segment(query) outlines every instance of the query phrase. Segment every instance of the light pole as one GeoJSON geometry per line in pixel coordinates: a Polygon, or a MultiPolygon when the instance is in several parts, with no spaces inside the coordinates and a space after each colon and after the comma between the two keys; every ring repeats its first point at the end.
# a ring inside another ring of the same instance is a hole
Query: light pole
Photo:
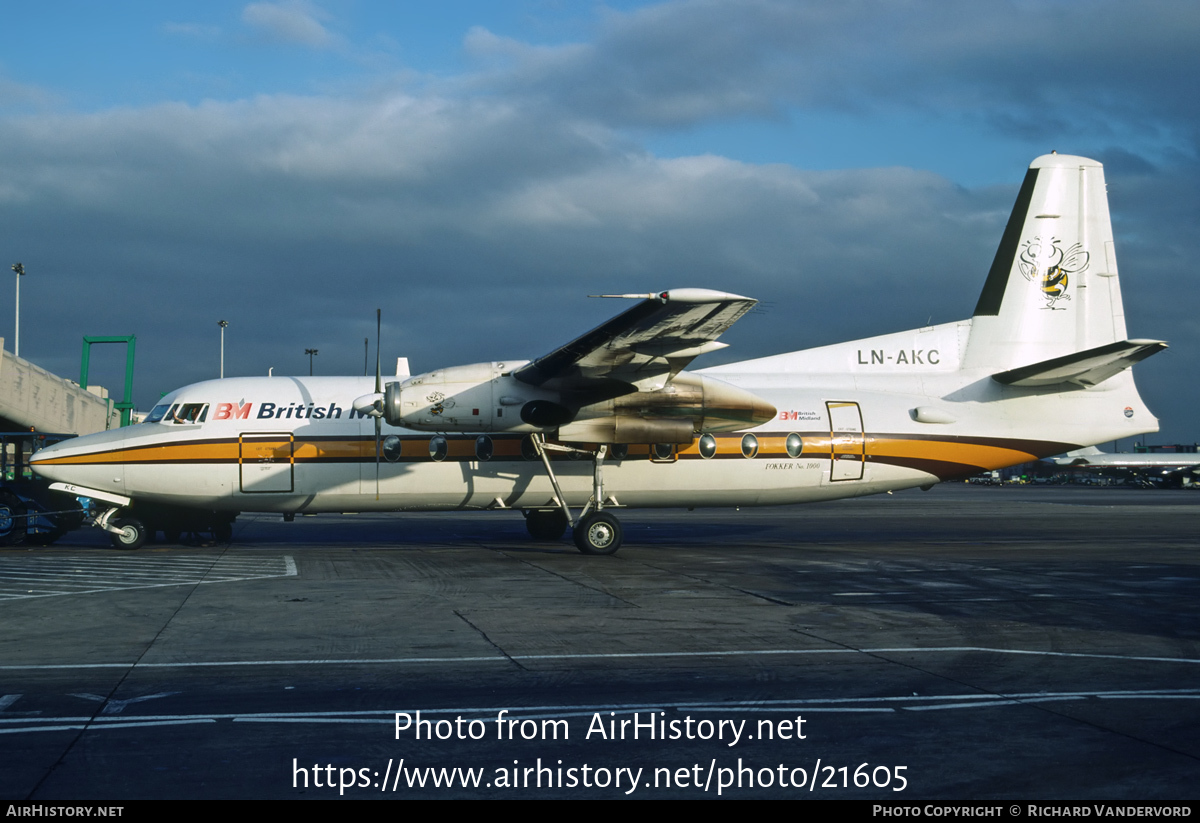
{"type": "Polygon", "coordinates": [[[313,356],[318,354],[318,350],[314,348],[315,349],[310,349],[306,348],[305,353],[309,356],[310,360],[310,377],[313,373],[313,356]]]}
{"type": "Polygon", "coordinates": [[[219,320],[218,324],[220,328],[220,378],[223,379],[224,375],[224,335],[228,322],[224,320],[219,320]]]}
{"type": "Polygon", "coordinates": [[[16,306],[15,327],[14,350],[14,356],[19,356],[19,293],[20,279],[25,273],[22,263],[18,262],[11,267],[16,275],[16,306]]]}

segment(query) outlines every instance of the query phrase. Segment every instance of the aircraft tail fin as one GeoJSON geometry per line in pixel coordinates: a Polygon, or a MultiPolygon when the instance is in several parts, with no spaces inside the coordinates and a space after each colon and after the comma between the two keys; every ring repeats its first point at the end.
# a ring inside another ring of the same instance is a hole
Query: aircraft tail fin
{"type": "Polygon", "coordinates": [[[1012,385],[1049,385],[1068,382],[1093,386],[1165,347],[1159,341],[1128,341],[1102,164],[1077,156],[1050,154],[1035,159],[1028,170],[976,307],[964,355],[965,367],[992,369],[998,381],[1012,385]]]}

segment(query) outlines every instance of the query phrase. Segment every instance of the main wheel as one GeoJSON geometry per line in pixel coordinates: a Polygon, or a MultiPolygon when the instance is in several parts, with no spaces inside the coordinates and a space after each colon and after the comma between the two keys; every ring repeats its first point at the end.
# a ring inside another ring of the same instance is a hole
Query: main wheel
{"type": "Polygon", "coordinates": [[[27,534],[27,508],[18,497],[10,492],[0,492],[0,545],[16,546],[21,544],[25,541],[27,534]]]}
{"type": "Polygon", "coordinates": [[[110,539],[114,548],[129,550],[135,550],[141,547],[147,540],[149,533],[145,525],[138,519],[131,517],[124,517],[113,520],[112,525],[120,531],[110,533],[110,539]]]}
{"type": "Polygon", "coordinates": [[[526,524],[529,534],[536,540],[556,541],[562,538],[569,524],[566,515],[559,509],[554,510],[531,510],[526,516],[526,524]]]}
{"type": "Polygon", "coordinates": [[[621,547],[623,536],[620,524],[616,517],[602,511],[589,514],[573,530],[573,538],[577,547],[582,553],[592,555],[612,555],[621,547]]]}

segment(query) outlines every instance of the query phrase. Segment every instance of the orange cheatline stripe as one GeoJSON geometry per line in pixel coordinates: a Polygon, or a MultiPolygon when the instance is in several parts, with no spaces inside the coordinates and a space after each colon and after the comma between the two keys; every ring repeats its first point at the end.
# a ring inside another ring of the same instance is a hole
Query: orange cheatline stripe
{"type": "Polygon", "coordinates": [[[221,442],[221,443],[202,443],[176,444],[124,449],[39,460],[41,465],[103,464],[187,460],[236,460],[238,455],[238,443],[221,442]]]}
{"type": "MultiPolygon", "coordinates": [[[[272,457],[286,458],[289,450],[289,441],[256,439],[243,444],[240,451],[238,442],[219,442],[158,445],[55,458],[39,461],[43,465],[102,464],[151,462],[225,461],[237,463],[240,453],[247,458],[272,457]]],[[[297,460],[355,458],[374,455],[374,441],[342,440],[340,441],[296,442],[294,455],[297,460]]]]}
{"type": "MultiPolygon", "coordinates": [[[[373,456],[375,451],[374,439],[365,442],[349,440],[311,442],[297,441],[294,446],[294,456],[296,460],[330,459],[345,458],[356,458],[368,455],[373,456]]],[[[284,456],[286,456],[286,443],[284,447],[284,456]]]]}
{"type": "Polygon", "coordinates": [[[1036,455],[1023,450],[987,445],[939,441],[898,440],[875,437],[867,446],[868,459],[892,457],[925,459],[985,468],[999,468],[1038,459],[1036,455]]]}
{"type": "MultiPolygon", "coordinates": [[[[375,455],[374,437],[335,440],[297,441],[293,445],[286,439],[269,440],[256,438],[239,446],[238,441],[216,441],[158,445],[55,458],[39,461],[43,465],[102,464],[157,462],[238,462],[240,453],[243,459],[287,459],[290,445],[295,461],[372,459],[375,455]]],[[[996,468],[1037,459],[1036,455],[1025,449],[958,441],[924,440],[870,435],[867,444],[867,458],[884,461],[888,458],[933,460],[950,464],[996,468]]],[[[429,436],[406,436],[401,439],[401,460],[428,459],[429,436]]],[[[758,435],[759,458],[786,455],[786,435],[758,435]]],[[[830,445],[829,435],[804,435],[804,457],[828,458],[830,445]]],[[[449,459],[471,459],[475,457],[473,437],[448,438],[449,459]]],[[[521,456],[520,437],[493,437],[494,453],[497,458],[521,456]]],[[[741,434],[717,435],[717,455],[741,455],[741,434]]],[[[648,445],[629,446],[629,457],[645,457],[649,451],[648,445]]],[[[698,456],[698,440],[679,451],[680,456],[698,456]]]]}

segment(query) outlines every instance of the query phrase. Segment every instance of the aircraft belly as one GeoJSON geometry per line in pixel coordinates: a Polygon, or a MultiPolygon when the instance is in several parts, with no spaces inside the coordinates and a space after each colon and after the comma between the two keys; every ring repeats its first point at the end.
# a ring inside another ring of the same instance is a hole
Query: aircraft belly
{"type": "MultiPolygon", "coordinates": [[[[699,452],[684,454],[674,460],[659,462],[642,455],[605,462],[603,469],[605,497],[627,507],[741,506],[790,504],[875,493],[937,482],[938,477],[919,466],[875,461],[875,439],[868,438],[866,456],[851,454],[858,462],[839,475],[833,474],[828,435],[805,434],[805,452],[795,459],[783,452],[784,437],[768,434],[758,436],[762,449],[753,459],[741,456],[738,437],[721,446],[715,459],[700,459],[699,452]]],[[[540,461],[511,459],[379,462],[377,492],[375,461],[296,463],[294,488],[271,493],[236,493],[233,508],[243,511],[399,511],[549,507],[555,505],[555,491],[540,461]]],[[[552,463],[569,506],[581,507],[592,495],[591,460],[558,460],[552,463]]]]}
{"type": "MultiPolygon", "coordinates": [[[[606,462],[603,471],[605,498],[614,498],[620,505],[633,507],[726,506],[789,503],[828,498],[829,494],[821,491],[822,473],[828,471],[821,461],[681,461],[674,463],[654,463],[644,460],[606,462]]],[[[537,463],[494,463],[463,462],[380,466],[379,501],[372,492],[349,496],[341,488],[321,491],[307,509],[395,510],[514,508],[536,508],[554,505],[555,493],[545,470],[537,463]]],[[[592,495],[591,462],[555,462],[555,471],[569,506],[582,506],[592,495]]]]}

